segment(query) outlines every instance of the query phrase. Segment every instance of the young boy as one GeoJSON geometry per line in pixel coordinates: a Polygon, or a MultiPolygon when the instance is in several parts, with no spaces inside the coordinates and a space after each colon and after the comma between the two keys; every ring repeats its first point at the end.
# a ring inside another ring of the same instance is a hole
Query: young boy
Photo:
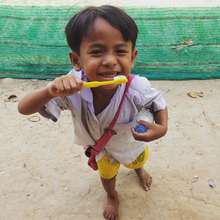
{"type": "MultiPolygon", "coordinates": [[[[39,111],[42,115],[55,121],[58,119],[61,110],[67,109],[71,111],[73,117],[75,138],[76,143],[89,146],[94,144],[102,135],[105,129],[111,122],[117,110],[125,88],[125,84],[119,85],[114,85],[102,86],[90,89],[83,88],[83,81],[103,81],[112,80],[115,76],[120,75],[128,76],[133,66],[137,53],[135,46],[138,31],[135,22],[124,12],[118,8],[106,5],[98,7],[89,7],[81,11],[70,19],[65,30],[68,44],[72,51],[69,55],[71,61],[75,67],[69,74],[60,77],[49,83],[47,86],[32,93],[23,98],[19,103],[18,108],[19,112],[23,114],[32,114],[39,111]]],[[[149,142],[165,135],[167,130],[167,111],[165,102],[160,92],[151,87],[150,83],[146,78],[135,75],[125,97],[120,114],[114,129],[116,133],[110,140],[102,151],[96,157],[97,164],[102,184],[107,195],[107,200],[105,205],[103,214],[105,219],[112,220],[118,219],[118,208],[119,204],[118,197],[115,187],[116,177],[120,164],[124,165],[135,170],[141,184],[145,190],[150,189],[152,180],[149,174],[145,171],[143,167],[148,157],[148,149],[145,142],[149,142]],[[138,122],[148,128],[147,132],[142,133],[138,133],[132,128],[132,124],[136,116],[143,109],[149,109],[153,112],[155,123],[152,123],[142,120],[138,122]]]]}

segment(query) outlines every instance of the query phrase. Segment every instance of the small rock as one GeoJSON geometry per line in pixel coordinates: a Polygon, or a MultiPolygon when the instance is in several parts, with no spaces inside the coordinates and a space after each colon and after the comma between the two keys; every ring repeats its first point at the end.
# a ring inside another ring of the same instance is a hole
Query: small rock
{"type": "Polygon", "coordinates": [[[69,190],[68,187],[64,187],[64,191],[67,192],[69,190]]]}
{"type": "Polygon", "coordinates": [[[5,174],[5,171],[1,170],[0,171],[0,175],[3,174],[5,174]]]}
{"type": "Polygon", "coordinates": [[[199,176],[194,176],[191,181],[193,183],[197,182],[199,180],[199,176]]]}
{"type": "Polygon", "coordinates": [[[28,116],[28,120],[32,122],[39,122],[40,121],[40,117],[37,115],[33,115],[29,117],[28,116]]]}
{"type": "Polygon", "coordinates": [[[209,179],[208,182],[209,187],[211,188],[215,188],[216,186],[215,181],[213,179],[209,179]]]}
{"type": "Polygon", "coordinates": [[[8,96],[7,101],[12,102],[17,102],[18,100],[18,99],[17,95],[12,94],[8,96]]]}

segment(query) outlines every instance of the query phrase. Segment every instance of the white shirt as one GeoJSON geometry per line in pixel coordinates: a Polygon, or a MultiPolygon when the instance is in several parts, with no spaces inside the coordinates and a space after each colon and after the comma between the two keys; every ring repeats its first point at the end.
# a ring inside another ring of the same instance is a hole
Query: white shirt
{"type": "MultiPolygon", "coordinates": [[[[151,86],[150,82],[144,77],[134,75],[133,79],[126,95],[116,124],[114,128],[117,134],[112,136],[112,137],[105,147],[105,148],[96,158],[98,161],[106,152],[113,158],[123,164],[128,164],[134,161],[144,149],[146,145],[146,143],[135,140],[131,133],[131,128],[134,124],[134,120],[137,115],[143,108],[155,112],[166,108],[166,103],[160,92],[153,88],[151,86]]],[[[84,146],[92,145],[101,137],[104,132],[104,129],[109,126],[117,110],[125,88],[125,84],[121,84],[117,89],[108,106],[100,113],[96,115],[95,114],[93,103],[93,95],[91,90],[86,88],[81,90],[81,91],[70,96],[64,97],[57,97],[48,102],[40,112],[42,115],[55,121],[59,118],[61,110],[67,109],[71,111],[74,125],[75,143],[84,146]]],[[[87,82],[86,76],[81,71],[77,72],[73,69],[69,74],[79,78],[87,82]]]]}

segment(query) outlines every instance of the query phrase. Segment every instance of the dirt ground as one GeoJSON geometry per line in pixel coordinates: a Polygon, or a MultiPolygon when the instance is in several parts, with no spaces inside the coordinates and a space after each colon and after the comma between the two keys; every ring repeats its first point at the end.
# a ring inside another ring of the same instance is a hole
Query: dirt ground
{"type": "MultiPolygon", "coordinates": [[[[72,135],[73,127],[69,112],[64,112],[57,124],[43,118],[38,114],[31,116],[20,115],[17,111],[18,100],[27,92],[45,85],[47,81],[6,79],[0,79],[0,145],[1,149],[0,158],[0,220],[99,220],[103,219],[102,214],[103,201],[105,196],[97,174],[89,168],[81,146],[74,145],[74,140],[72,135]],[[13,98],[12,94],[18,96],[13,98]]],[[[220,219],[220,116],[220,80],[208,80],[204,81],[151,81],[154,86],[163,91],[169,106],[169,131],[166,137],[152,143],[150,149],[150,159],[145,168],[154,176],[152,188],[148,193],[142,190],[135,175],[132,171],[122,167],[118,176],[117,187],[120,197],[120,220],[215,220],[220,219]],[[186,94],[190,91],[203,92],[203,97],[192,98],[186,94]]]]}

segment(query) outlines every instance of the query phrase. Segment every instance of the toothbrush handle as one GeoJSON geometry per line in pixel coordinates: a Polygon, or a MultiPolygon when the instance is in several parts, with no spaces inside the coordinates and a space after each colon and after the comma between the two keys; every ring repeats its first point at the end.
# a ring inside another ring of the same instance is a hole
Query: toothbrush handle
{"type": "Polygon", "coordinates": [[[112,80],[108,81],[99,81],[85,82],[83,83],[83,87],[86,88],[91,88],[100,86],[113,84],[115,82],[112,80]]]}

